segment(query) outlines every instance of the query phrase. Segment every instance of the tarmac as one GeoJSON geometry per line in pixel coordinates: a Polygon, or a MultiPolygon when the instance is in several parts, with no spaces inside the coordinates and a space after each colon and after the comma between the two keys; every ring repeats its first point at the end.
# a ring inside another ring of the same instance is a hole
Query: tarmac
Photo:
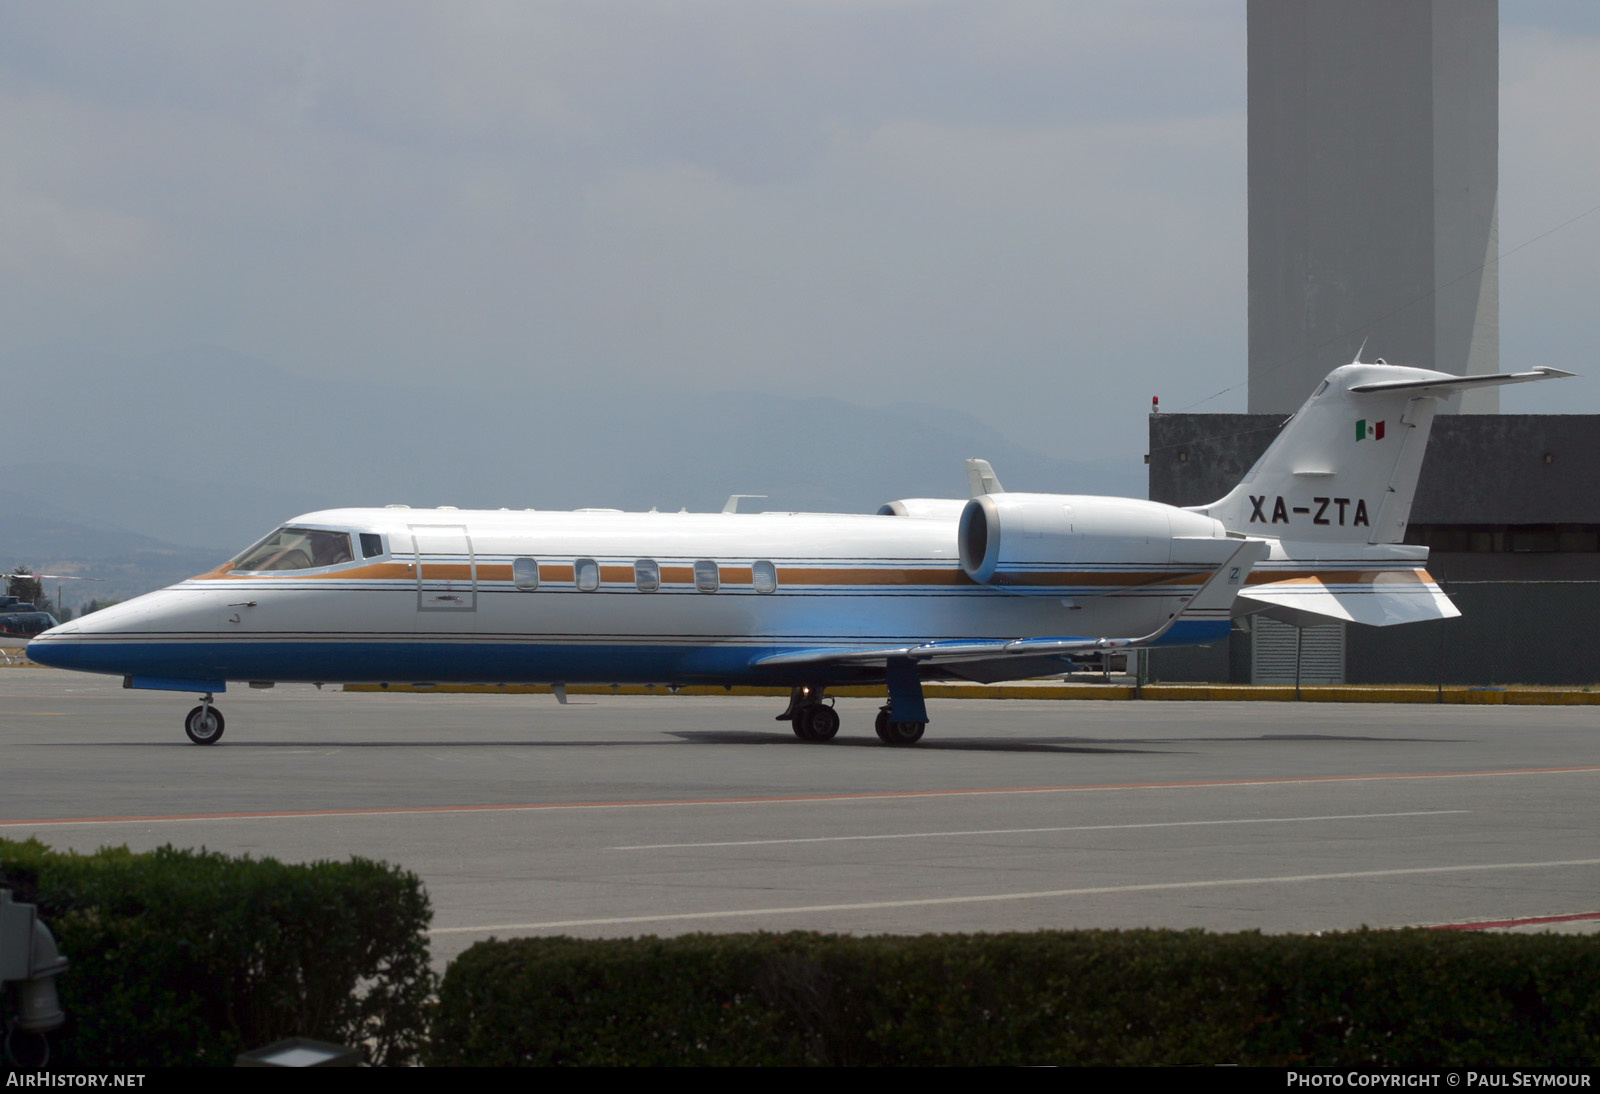
{"type": "Polygon", "coordinates": [[[561,934],[594,936],[803,929],[854,933],[1156,927],[1305,932],[1410,926],[1591,932],[1600,921],[1600,718],[1583,704],[1500,702],[1265,702],[1218,698],[1083,699],[1070,684],[1050,692],[1080,700],[929,698],[932,725],[917,748],[884,747],[870,729],[880,697],[839,697],[844,729],[828,744],[801,743],[776,716],[781,696],[580,694],[564,707],[546,694],[365,693],[291,685],[219,696],[229,727],[218,746],[191,746],[180,729],[191,696],[121,690],[118,680],[29,667],[0,670],[0,744],[5,750],[0,839],[38,838],[59,848],[191,846],[299,861],[360,855],[394,862],[420,875],[434,901],[434,957],[442,962],[480,937],[561,934]]]}

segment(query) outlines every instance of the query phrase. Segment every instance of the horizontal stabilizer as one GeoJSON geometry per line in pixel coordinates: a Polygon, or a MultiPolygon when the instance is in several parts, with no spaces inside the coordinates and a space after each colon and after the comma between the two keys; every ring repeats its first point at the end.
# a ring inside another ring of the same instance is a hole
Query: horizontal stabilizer
{"type": "Polygon", "coordinates": [[[1431,395],[1447,395],[1464,389],[1529,382],[1552,378],[1573,377],[1573,373],[1549,367],[1540,367],[1526,372],[1474,375],[1423,380],[1403,380],[1375,382],[1355,385],[1347,389],[1353,393],[1393,392],[1404,391],[1416,396],[1431,395]]]}
{"type": "Polygon", "coordinates": [[[1312,576],[1252,586],[1239,595],[1237,608],[1249,612],[1263,611],[1270,616],[1301,626],[1332,620],[1382,626],[1456,617],[1462,614],[1424,570],[1351,575],[1353,580],[1328,581],[1312,576]]]}

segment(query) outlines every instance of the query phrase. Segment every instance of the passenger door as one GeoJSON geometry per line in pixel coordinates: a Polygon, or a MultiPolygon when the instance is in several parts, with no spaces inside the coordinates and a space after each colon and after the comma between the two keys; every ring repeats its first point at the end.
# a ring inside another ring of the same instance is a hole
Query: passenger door
{"type": "Polygon", "coordinates": [[[417,583],[417,610],[436,612],[475,612],[477,607],[477,572],[475,555],[470,535],[464,525],[409,525],[413,541],[413,560],[417,583]]]}

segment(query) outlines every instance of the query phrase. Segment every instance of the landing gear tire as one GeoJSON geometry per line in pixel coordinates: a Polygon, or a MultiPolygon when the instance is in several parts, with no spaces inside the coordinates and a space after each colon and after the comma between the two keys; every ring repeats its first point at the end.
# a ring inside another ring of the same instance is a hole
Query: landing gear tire
{"type": "Polygon", "coordinates": [[[894,722],[889,720],[889,712],[886,707],[878,713],[875,723],[875,730],[880,740],[889,745],[902,747],[916,744],[923,736],[927,723],[923,722],[894,722]]]}
{"type": "Polygon", "coordinates": [[[804,705],[796,710],[792,722],[794,732],[800,739],[813,742],[820,742],[831,740],[837,733],[840,726],[840,717],[832,707],[818,703],[804,705]]]}
{"type": "Polygon", "coordinates": [[[186,718],[184,726],[186,734],[193,743],[201,745],[215,744],[222,736],[225,728],[225,720],[220,710],[208,704],[203,704],[192,709],[186,718]]]}

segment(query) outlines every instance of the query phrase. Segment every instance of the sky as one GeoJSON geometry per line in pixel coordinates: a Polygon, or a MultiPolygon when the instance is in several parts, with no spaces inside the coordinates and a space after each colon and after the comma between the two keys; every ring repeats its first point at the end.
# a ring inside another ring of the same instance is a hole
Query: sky
{"type": "MultiPolygon", "coordinates": [[[[126,363],[198,345],[259,359],[307,379],[430,388],[463,401],[514,390],[552,393],[546,414],[575,394],[736,391],[828,396],[870,406],[916,401],[970,413],[1036,451],[1071,460],[1143,453],[1150,396],[1169,410],[1242,411],[1246,368],[1245,5],[1240,1],[1101,2],[842,0],[835,2],[457,2],[0,3],[0,368],[72,353],[126,363]]],[[[1557,365],[1593,378],[1505,389],[1506,412],[1600,412],[1600,86],[1600,5],[1501,0],[1501,366],[1557,365]]],[[[803,421],[777,439],[804,441],[803,421]]]]}

